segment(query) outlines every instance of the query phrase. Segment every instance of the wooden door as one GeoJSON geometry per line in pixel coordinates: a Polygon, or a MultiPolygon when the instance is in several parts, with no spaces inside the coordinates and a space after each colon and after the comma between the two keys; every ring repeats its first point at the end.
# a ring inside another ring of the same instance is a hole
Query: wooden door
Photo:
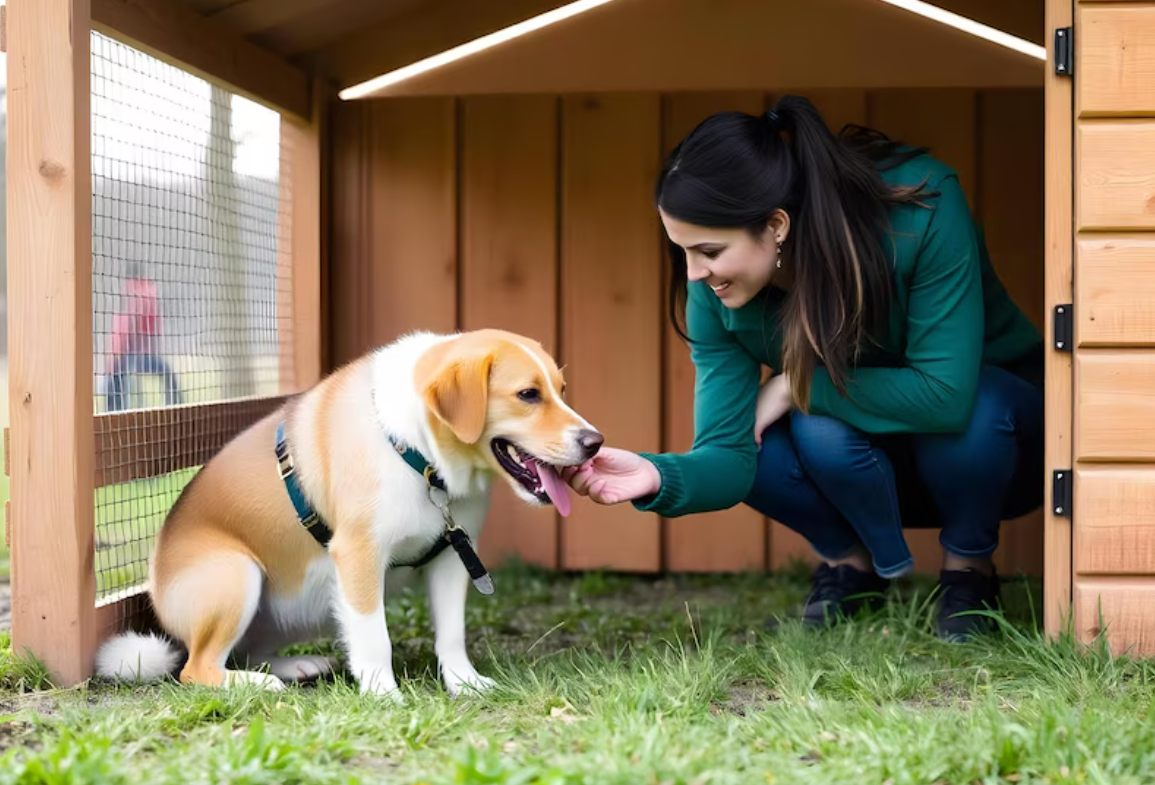
{"type": "MultiPolygon", "coordinates": [[[[1072,519],[1071,594],[1075,629],[1079,637],[1089,641],[1105,629],[1113,650],[1147,656],[1155,654],[1155,179],[1155,2],[1111,2],[1077,0],[1073,9],[1075,55],[1072,76],[1050,88],[1057,98],[1073,92],[1074,193],[1073,218],[1073,467],[1072,519]]],[[[1060,127],[1058,107],[1048,132],[1060,127]]],[[[1058,574],[1059,547],[1049,576],[1058,574]]],[[[1052,267],[1064,266],[1056,251],[1052,267]]]]}

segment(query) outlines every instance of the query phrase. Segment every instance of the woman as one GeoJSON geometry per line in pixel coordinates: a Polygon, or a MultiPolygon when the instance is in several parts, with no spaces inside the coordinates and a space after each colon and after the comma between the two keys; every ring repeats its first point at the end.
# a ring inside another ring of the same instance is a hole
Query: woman
{"type": "Polygon", "coordinates": [[[705,120],[673,151],[658,180],[657,205],[669,242],[671,260],[670,317],[689,346],[696,369],[695,443],[688,453],[651,455],[604,447],[592,462],[564,474],[575,491],[605,505],[631,501],[637,509],[673,517],[745,504],[803,534],[821,558],[802,617],[809,624],[853,613],[913,565],[902,526],[942,527],[943,564],[937,629],[945,638],[964,637],[981,629],[983,616],[956,613],[997,605],[1000,583],[990,557],[997,547],[1000,522],[1041,506],[1043,481],[1042,341],[1038,332],[1008,296],[994,273],[955,172],[923,151],[899,146],[876,132],[853,126],[835,138],[811,102],[789,95],[763,116],[721,112],[705,120]],[[776,372],[761,385],[762,364],[776,372]]]}

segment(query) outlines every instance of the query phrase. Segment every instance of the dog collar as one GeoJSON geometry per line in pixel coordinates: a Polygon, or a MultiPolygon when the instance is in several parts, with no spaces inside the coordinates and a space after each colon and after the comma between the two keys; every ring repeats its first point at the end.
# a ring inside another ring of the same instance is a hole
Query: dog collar
{"type": "Polygon", "coordinates": [[[443,480],[429,461],[418,451],[407,446],[391,433],[387,433],[387,437],[395,449],[407,463],[425,479],[428,485],[441,491],[447,491],[443,480]]]}

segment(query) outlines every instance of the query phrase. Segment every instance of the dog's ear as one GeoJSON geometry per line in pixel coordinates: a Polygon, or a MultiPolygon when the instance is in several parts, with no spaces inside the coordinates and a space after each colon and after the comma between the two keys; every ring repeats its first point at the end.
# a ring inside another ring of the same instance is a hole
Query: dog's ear
{"type": "Polygon", "coordinates": [[[493,354],[487,352],[464,356],[444,352],[418,369],[418,387],[426,404],[433,413],[452,430],[458,439],[467,444],[474,444],[479,440],[486,422],[488,406],[489,375],[493,362],[493,354]]]}

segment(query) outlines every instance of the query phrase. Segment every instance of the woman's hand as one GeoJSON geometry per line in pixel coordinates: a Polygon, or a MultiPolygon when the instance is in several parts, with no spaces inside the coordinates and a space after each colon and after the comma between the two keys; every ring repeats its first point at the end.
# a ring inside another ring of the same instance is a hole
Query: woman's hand
{"type": "Polygon", "coordinates": [[[765,383],[760,390],[757,398],[755,424],[755,441],[761,447],[763,432],[790,410],[793,404],[788,376],[784,374],[778,374],[765,383]]]}
{"type": "Polygon", "coordinates": [[[563,468],[560,475],[579,495],[587,496],[599,504],[612,505],[656,494],[661,488],[661,476],[654,464],[636,453],[614,448],[602,448],[594,458],[582,465],[563,468]]]}

